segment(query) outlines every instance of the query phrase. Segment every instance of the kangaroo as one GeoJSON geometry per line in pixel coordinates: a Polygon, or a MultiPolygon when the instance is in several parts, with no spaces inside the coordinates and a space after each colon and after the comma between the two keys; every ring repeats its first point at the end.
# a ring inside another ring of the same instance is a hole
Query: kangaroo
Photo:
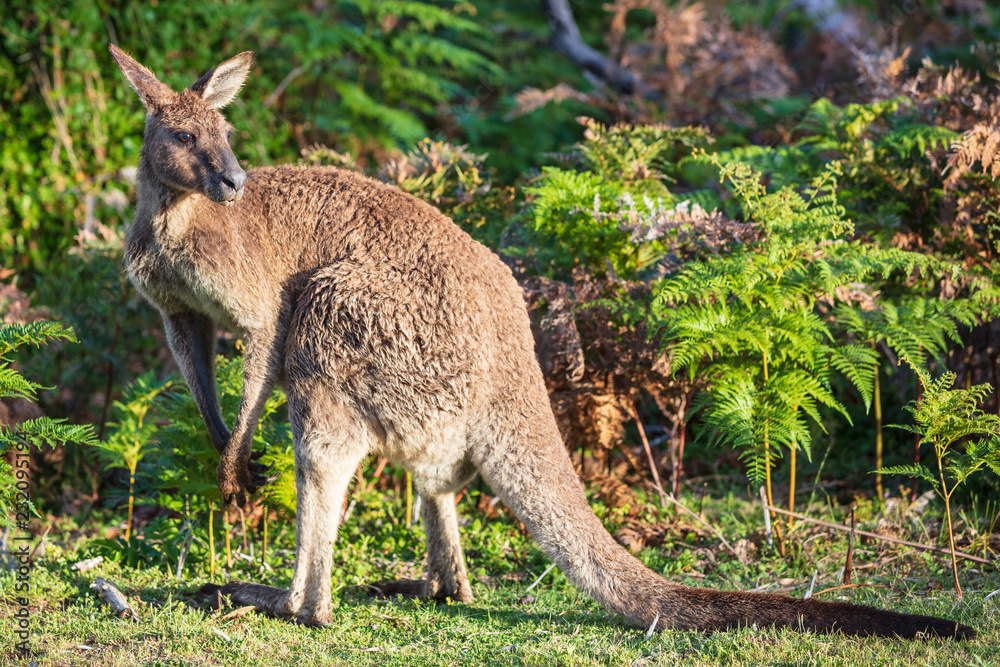
{"type": "Polygon", "coordinates": [[[754,624],[863,635],[914,637],[922,633],[959,639],[975,637],[975,629],[944,619],[773,594],[719,591],[676,585],[653,573],[613,540],[591,509],[558,432],[536,356],[522,291],[506,265],[432,206],[392,186],[343,169],[283,166],[241,170],[228,140],[232,128],[219,110],[234,98],[251,70],[250,51],[223,62],[181,93],[174,92],[138,62],[113,45],[111,54],[147,109],[146,126],[139,167],[136,215],[126,237],[125,266],[132,283],[162,314],[168,342],[205,421],[210,440],[221,455],[217,475],[222,493],[239,503],[271,480],[250,442],[265,400],[278,381],[286,387],[294,442],[297,495],[296,562],[290,590],[243,581],[207,587],[202,592],[228,595],[231,601],[305,624],[330,624],[332,547],[347,487],[360,461],[375,452],[410,470],[421,498],[427,539],[427,575],[418,582],[401,582],[398,587],[437,599],[474,600],[460,544],[454,494],[479,473],[531,533],[544,552],[588,595],[637,626],[712,631],[754,624]],[[231,433],[220,412],[213,369],[217,325],[244,332],[246,345],[242,399],[231,433]]]}

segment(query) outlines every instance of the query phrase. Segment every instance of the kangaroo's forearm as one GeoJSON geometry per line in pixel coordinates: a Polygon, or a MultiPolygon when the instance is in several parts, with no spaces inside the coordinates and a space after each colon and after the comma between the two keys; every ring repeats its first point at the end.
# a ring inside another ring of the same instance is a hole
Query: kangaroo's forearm
{"type": "Polygon", "coordinates": [[[221,456],[217,474],[220,489],[226,498],[234,494],[236,501],[241,507],[245,502],[244,490],[252,493],[271,480],[262,475],[267,468],[251,461],[253,436],[268,398],[283,366],[285,327],[268,327],[249,332],[247,338],[247,349],[244,359],[244,378],[241,402],[232,435],[221,456]]]}
{"type": "Polygon", "coordinates": [[[275,325],[248,333],[244,365],[242,397],[231,438],[224,454],[226,458],[245,459],[250,455],[253,434],[256,429],[268,399],[280,374],[283,363],[284,336],[286,328],[275,325]]]}
{"type": "Polygon", "coordinates": [[[214,323],[205,315],[191,311],[173,314],[162,313],[169,345],[208,429],[210,439],[215,449],[221,453],[230,439],[230,433],[222,415],[215,382],[214,361],[216,344],[214,323]]]}

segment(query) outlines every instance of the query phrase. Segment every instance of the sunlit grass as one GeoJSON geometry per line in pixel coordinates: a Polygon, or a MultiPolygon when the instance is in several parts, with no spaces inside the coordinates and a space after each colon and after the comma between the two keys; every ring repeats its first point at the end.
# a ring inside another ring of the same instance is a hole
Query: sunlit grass
{"type": "MultiPolygon", "coordinates": [[[[986,594],[1000,587],[1000,578],[992,566],[965,567],[963,579],[967,594],[959,601],[948,587],[947,556],[885,551],[884,545],[857,543],[854,582],[887,586],[836,591],[821,596],[909,612],[944,616],[978,628],[982,635],[972,642],[863,639],[752,628],[710,635],[670,630],[646,640],[644,630],[629,627],[578,592],[560,571],[554,570],[531,592],[535,599],[522,603],[526,587],[546,568],[548,561],[506,515],[489,522],[466,506],[471,519],[463,529],[476,601],[472,604],[440,604],[412,599],[380,600],[368,597],[364,582],[409,575],[420,569],[422,530],[383,520],[389,499],[374,494],[355,511],[335,549],[335,610],[331,629],[306,628],[255,613],[226,617],[230,609],[214,612],[199,607],[193,592],[209,580],[205,560],[196,556],[178,580],[171,564],[130,569],[108,559],[95,570],[78,574],[71,564],[104,548],[84,540],[65,553],[52,543],[32,573],[32,657],[37,665],[226,665],[259,664],[443,665],[456,664],[523,665],[815,665],[988,665],[1000,660],[1000,594],[986,602],[986,594]],[[88,585],[99,575],[114,581],[141,614],[138,622],[116,619],[88,585]],[[384,530],[378,539],[363,539],[377,528],[384,530]]],[[[791,536],[791,556],[780,560],[760,541],[760,507],[730,495],[705,502],[701,513],[734,542],[744,537],[762,544],[745,566],[709,537],[700,537],[682,520],[661,547],[644,549],[640,557],[678,583],[719,588],[778,590],[802,597],[817,571],[817,591],[836,585],[846,543],[839,534],[829,535],[802,528],[791,536]]],[[[272,571],[261,574],[258,564],[243,562],[224,575],[282,585],[289,584],[291,533],[286,526],[269,552],[272,571]]],[[[13,573],[0,574],[4,617],[13,612],[13,573]]],[[[617,513],[597,504],[607,523],[614,527],[617,513]]],[[[17,657],[7,644],[0,660],[5,665],[17,657]]]]}

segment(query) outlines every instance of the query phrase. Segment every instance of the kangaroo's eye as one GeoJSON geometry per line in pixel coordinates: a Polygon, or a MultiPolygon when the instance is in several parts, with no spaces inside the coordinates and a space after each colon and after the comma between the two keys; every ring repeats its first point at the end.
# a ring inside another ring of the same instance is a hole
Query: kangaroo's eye
{"type": "Polygon", "coordinates": [[[227,131],[226,136],[228,141],[231,137],[232,131],[227,131]]]}
{"type": "Polygon", "coordinates": [[[184,132],[180,132],[175,135],[179,141],[183,143],[187,143],[191,141],[193,137],[190,133],[184,132]]]}

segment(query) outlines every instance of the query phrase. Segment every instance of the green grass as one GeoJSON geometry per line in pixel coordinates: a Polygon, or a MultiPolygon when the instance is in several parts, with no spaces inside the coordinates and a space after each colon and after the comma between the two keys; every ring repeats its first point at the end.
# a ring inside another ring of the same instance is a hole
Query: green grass
{"type": "MultiPolygon", "coordinates": [[[[474,580],[475,604],[441,604],[411,599],[381,600],[368,597],[363,582],[411,574],[420,568],[422,532],[385,519],[385,498],[373,495],[350,519],[335,550],[335,610],[331,629],[306,628],[251,612],[233,618],[197,606],[193,592],[209,579],[204,556],[196,549],[181,581],[173,576],[175,562],[131,568],[110,560],[84,574],[70,569],[71,563],[108,547],[87,539],[47,546],[48,556],[36,562],[32,575],[32,657],[37,665],[384,665],[743,665],[1000,665],[1000,594],[985,602],[985,596],[1000,585],[995,567],[966,565],[962,580],[967,593],[959,602],[948,586],[948,558],[885,550],[885,545],[858,542],[854,556],[857,569],[854,581],[888,586],[835,591],[821,596],[909,612],[944,616],[977,627],[982,635],[974,642],[863,639],[753,628],[714,634],[670,631],[645,639],[645,630],[630,628],[580,593],[555,569],[532,591],[533,601],[521,603],[525,590],[546,567],[548,562],[506,515],[487,523],[472,507],[463,507],[473,519],[463,529],[471,571],[487,581],[474,580]],[[116,619],[88,586],[99,575],[116,583],[139,611],[140,621],[116,619]]],[[[663,545],[643,550],[641,558],[675,582],[701,586],[749,589],[764,585],[797,597],[805,593],[814,570],[819,572],[816,591],[835,585],[846,542],[803,525],[789,541],[791,557],[781,559],[762,546],[746,568],[693,525],[681,521],[668,531],[663,545]]],[[[742,537],[760,543],[760,508],[731,495],[706,502],[702,514],[734,542],[742,537]]],[[[229,576],[287,586],[291,576],[289,553],[291,534],[286,526],[269,552],[270,573],[260,575],[257,564],[240,563],[229,576]]],[[[14,573],[0,573],[0,616],[12,614],[14,573]]],[[[597,509],[612,528],[621,522],[621,513],[597,504],[597,509]]],[[[17,664],[7,639],[0,647],[0,664],[17,664]]],[[[214,581],[226,579],[220,569],[214,581]]]]}

